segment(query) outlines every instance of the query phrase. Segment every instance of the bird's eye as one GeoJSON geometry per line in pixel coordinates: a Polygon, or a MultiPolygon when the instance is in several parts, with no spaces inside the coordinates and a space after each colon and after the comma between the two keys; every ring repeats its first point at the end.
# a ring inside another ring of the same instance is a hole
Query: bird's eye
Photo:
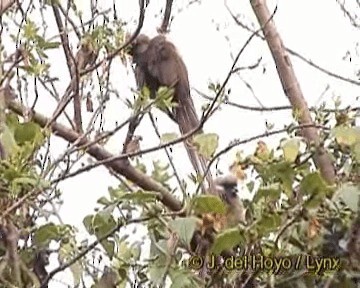
{"type": "Polygon", "coordinates": [[[231,191],[232,196],[236,196],[238,192],[238,190],[236,186],[235,186],[233,187],[232,187],[230,191],[231,191]]]}

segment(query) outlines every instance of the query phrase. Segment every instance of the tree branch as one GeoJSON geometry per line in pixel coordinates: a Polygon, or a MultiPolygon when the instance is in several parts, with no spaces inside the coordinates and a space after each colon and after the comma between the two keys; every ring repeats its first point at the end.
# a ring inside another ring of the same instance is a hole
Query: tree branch
{"type": "MultiPolygon", "coordinates": [[[[120,159],[118,160],[114,160],[105,164],[105,165],[134,183],[146,191],[153,191],[158,192],[162,195],[159,200],[172,211],[180,211],[182,208],[180,201],[175,198],[167,189],[150,177],[131,166],[127,159],[120,159]]],[[[77,141],[76,145],[81,146],[86,145],[89,141],[74,131],[54,121],[50,126],[55,135],[60,137],[71,143],[77,141]],[[82,138],[80,141],[77,139],[82,138]]],[[[87,148],[87,153],[99,161],[113,157],[113,155],[107,151],[101,146],[97,144],[93,144],[87,148]]],[[[42,127],[45,127],[49,120],[48,118],[34,111],[33,112],[33,120],[42,127]]],[[[14,101],[9,103],[9,108],[17,114],[23,116],[24,107],[14,101]]]]}
{"type": "Polygon", "coordinates": [[[159,33],[165,33],[169,31],[169,24],[171,13],[172,8],[173,0],[166,0],[166,4],[163,21],[160,28],[158,30],[159,33]]]}
{"type": "Polygon", "coordinates": [[[16,1],[14,0],[0,0],[0,16],[2,16],[16,1]]]}
{"type": "MultiPolygon", "coordinates": [[[[273,21],[268,21],[271,16],[264,0],[251,0],[251,5],[260,25],[263,29],[264,35],[275,62],[279,77],[285,94],[288,98],[295,112],[299,112],[299,124],[314,125],[308,106],[304,97],[292,66],[291,60],[277,31],[273,21]]],[[[321,141],[317,129],[313,127],[309,127],[302,130],[302,134],[309,144],[314,144],[316,148],[316,152],[314,155],[314,160],[315,164],[319,169],[323,177],[329,184],[333,184],[335,180],[335,170],[330,156],[321,145],[321,141]]]]}

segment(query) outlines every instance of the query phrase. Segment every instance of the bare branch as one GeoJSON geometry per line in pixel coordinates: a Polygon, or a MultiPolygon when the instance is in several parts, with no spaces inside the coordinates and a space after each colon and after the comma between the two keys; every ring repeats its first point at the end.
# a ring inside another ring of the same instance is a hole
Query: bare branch
{"type": "MultiPolygon", "coordinates": [[[[202,127],[205,122],[212,114],[215,106],[220,96],[223,92],[232,75],[233,75],[233,71],[236,67],[236,65],[245,49],[260,30],[261,28],[260,29],[254,32],[247,40],[241,48],[236,56],[228,73],[225,79],[209,107],[202,117],[200,121],[200,125],[198,126],[202,127]]],[[[200,179],[199,184],[196,190],[196,193],[198,193],[204,179],[200,179]]],[[[212,159],[208,165],[208,166],[205,173],[203,174],[205,175],[209,172],[211,163],[212,163],[214,159],[212,159]]]]}
{"type": "Polygon", "coordinates": [[[16,1],[14,0],[0,0],[0,16],[2,16],[16,1]]]}
{"type": "Polygon", "coordinates": [[[86,75],[88,73],[95,70],[107,61],[108,61],[112,59],[116,56],[125,48],[131,43],[133,42],[140,32],[141,28],[142,28],[145,16],[144,0],[139,0],[140,13],[139,16],[138,25],[134,33],[129,37],[128,37],[123,45],[111,53],[105,58],[94,65],[85,70],[80,73],[80,76],[86,75]]]}
{"type": "MultiPolygon", "coordinates": [[[[288,110],[292,109],[292,106],[288,105],[281,106],[263,107],[252,106],[240,104],[225,99],[223,102],[224,104],[235,107],[240,109],[252,111],[257,112],[270,112],[288,110]]],[[[339,112],[355,112],[360,111],[360,106],[353,107],[347,106],[349,107],[332,109],[328,108],[322,108],[321,111],[332,113],[339,112]]],[[[212,101],[214,101],[215,97],[208,96],[208,95],[195,88],[193,88],[193,90],[205,99],[212,101]]],[[[319,107],[310,107],[309,110],[313,112],[319,111],[319,107]]]]}
{"type": "MultiPolygon", "coordinates": [[[[351,10],[351,8],[349,8],[349,9],[345,7],[345,3],[344,2],[342,3],[338,0],[335,1],[339,4],[341,10],[343,11],[345,15],[349,20],[350,22],[354,27],[359,29],[360,27],[360,23],[357,16],[354,12],[350,12],[351,10]]],[[[359,1],[358,4],[359,6],[359,1]]]]}
{"type": "Polygon", "coordinates": [[[75,57],[72,54],[69,44],[69,41],[67,33],[64,29],[59,10],[57,6],[56,2],[53,2],[52,7],[55,18],[59,31],[59,33],[67,63],[68,68],[71,78],[75,77],[74,76],[72,67],[76,64],[71,60],[75,57]]]}
{"type": "Polygon", "coordinates": [[[160,28],[158,28],[158,32],[161,33],[167,33],[169,30],[169,24],[171,13],[172,8],[173,0],[166,0],[166,4],[163,21],[160,28]]]}
{"type": "MultiPolygon", "coordinates": [[[[332,77],[343,81],[346,82],[360,86],[360,81],[355,80],[350,78],[339,75],[322,67],[310,60],[309,60],[303,56],[299,53],[283,45],[283,49],[284,49],[290,54],[296,57],[305,62],[316,69],[332,77]]],[[[252,33],[254,32],[254,30],[243,23],[239,20],[238,20],[236,14],[235,16],[229,7],[228,7],[226,3],[225,2],[225,6],[228,11],[233,19],[236,23],[238,25],[244,29],[252,33]]],[[[265,37],[259,33],[257,33],[256,36],[265,41],[265,37]]]]}

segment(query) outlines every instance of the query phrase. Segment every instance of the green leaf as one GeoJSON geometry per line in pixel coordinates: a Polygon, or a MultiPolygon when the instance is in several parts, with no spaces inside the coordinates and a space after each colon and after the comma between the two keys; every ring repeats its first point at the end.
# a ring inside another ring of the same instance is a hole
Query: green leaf
{"type": "Polygon", "coordinates": [[[342,200],[352,211],[356,213],[358,210],[358,203],[360,195],[360,190],[358,186],[347,183],[348,184],[341,185],[341,186],[336,192],[333,199],[334,201],[338,201],[342,200]]]}
{"type": "Polygon", "coordinates": [[[179,235],[180,240],[188,245],[189,245],[194,233],[198,219],[195,217],[187,217],[185,218],[178,218],[170,221],[169,223],[169,227],[175,232],[179,235]]]}
{"type": "MultiPolygon", "coordinates": [[[[120,266],[122,267],[117,268],[118,276],[119,274],[120,280],[116,288],[125,288],[127,283],[128,277],[128,272],[129,268],[124,265],[120,266]]],[[[104,286],[103,288],[105,288],[104,286]]]]}
{"type": "Polygon", "coordinates": [[[225,214],[226,210],[226,207],[222,200],[218,197],[213,195],[200,195],[193,198],[193,208],[195,212],[201,214],[215,212],[213,213],[225,214]]]}
{"type": "Polygon", "coordinates": [[[98,203],[102,205],[106,205],[104,206],[109,205],[113,203],[107,199],[107,198],[103,196],[104,197],[102,197],[97,200],[97,204],[98,203]]]}
{"type": "Polygon", "coordinates": [[[51,241],[52,240],[56,240],[56,241],[60,240],[61,234],[58,228],[58,226],[52,223],[50,223],[42,226],[38,229],[35,231],[33,240],[37,247],[47,247],[51,241]]]}
{"type": "Polygon", "coordinates": [[[23,185],[36,186],[34,185],[38,184],[38,180],[34,178],[28,177],[21,177],[14,179],[12,183],[13,184],[19,185],[23,185]]]}
{"type": "Polygon", "coordinates": [[[13,179],[10,185],[11,185],[11,191],[16,195],[17,195],[22,192],[23,192],[24,189],[29,189],[29,187],[33,187],[38,186],[39,181],[38,179],[24,176],[25,177],[20,176],[13,179]]]}
{"type": "MultiPolygon", "coordinates": [[[[116,258],[121,260],[119,264],[120,264],[122,268],[127,269],[129,263],[134,263],[139,260],[141,253],[141,248],[142,242],[136,241],[135,243],[131,244],[127,243],[128,235],[125,235],[119,239],[115,242],[111,241],[111,249],[110,254],[113,254],[112,251],[116,251],[116,258]],[[112,249],[115,248],[112,243],[116,243],[116,249],[112,249]]],[[[126,275],[125,271],[123,271],[125,276],[126,275]]]]}
{"type": "Polygon", "coordinates": [[[280,216],[276,214],[271,214],[273,215],[263,215],[261,219],[257,222],[257,231],[262,235],[266,235],[272,232],[277,231],[279,227],[281,224],[281,218],[280,216]]]}
{"type": "Polygon", "coordinates": [[[159,109],[163,110],[170,107],[174,106],[175,103],[173,103],[174,89],[169,87],[161,86],[158,90],[156,96],[156,105],[159,109]]]}
{"type": "Polygon", "coordinates": [[[54,41],[56,42],[47,42],[43,43],[43,48],[44,50],[55,49],[59,47],[60,46],[60,42],[54,41]]]}
{"type": "Polygon", "coordinates": [[[158,287],[162,282],[163,277],[164,275],[167,271],[166,261],[161,261],[160,258],[150,263],[149,266],[148,271],[149,269],[149,274],[151,281],[155,287],[158,287]]]}
{"type": "Polygon", "coordinates": [[[19,149],[19,147],[16,142],[12,132],[11,131],[7,125],[6,124],[3,128],[3,132],[0,135],[0,140],[3,145],[5,152],[5,154],[9,157],[15,154],[19,149]]]}
{"type": "Polygon", "coordinates": [[[13,113],[9,113],[6,117],[6,124],[12,132],[14,132],[16,128],[19,124],[19,119],[17,115],[13,113]]]}
{"type": "Polygon", "coordinates": [[[92,235],[94,234],[94,230],[92,224],[92,220],[94,216],[92,215],[88,215],[86,216],[85,216],[83,220],[83,224],[85,227],[88,233],[92,235]]]}
{"type": "MultiPolygon", "coordinates": [[[[74,239],[71,239],[69,242],[65,243],[61,243],[59,251],[59,259],[64,262],[66,262],[70,260],[78,253],[74,239]]],[[[81,277],[83,270],[83,268],[80,261],[77,261],[74,263],[69,267],[72,273],[74,287],[77,287],[80,283],[81,277]]]]}
{"type": "Polygon", "coordinates": [[[151,98],[150,97],[150,89],[146,86],[144,86],[141,90],[141,97],[143,100],[151,98]]]}
{"type": "Polygon", "coordinates": [[[217,134],[213,133],[210,133],[206,134],[198,134],[194,136],[193,141],[199,152],[201,154],[207,158],[211,158],[215,152],[218,146],[218,143],[219,137],[217,134]]]}
{"type": "Polygon", "coordinates": [[[180,269],[182,270],[169,269],[169,275],[172,282],[170,288],[192,288],[203,287],[199,285],[199,279],[197,282],[196,275],[189,270],[180,269]]]}
{"type": "Polygon", "coordinates": [[[109,195],[111,200],[117,200],[119,199],[127,193],[128,192],[124,192],[124,190],[120,188],[115,188],[109,187],[108,190],[109,195]]]}
{"type": "Polygon", "coordinates": [[[78,287],[80,283],[81,279],[82,273],[84,270],[79,261],[77,261],[69,267],[71,272],[72,272],[73,279],[73,283],[74,287],[78,287]]]}
{"type": "Polygon", "coordinates": [[[23,123],[19,124],[15,130],[14,134],[16,142],[21,145],[25,143],[26,142],[32,142],[36,141],[40,138],[42,138],[41,129],[39,125],[33,122],[26,122],[28,123],[23,123]]]}
{"type": "Polygon", "coordinates": [[[360,127],[349,127],[340,126],[333,128],[331,133],[335,138],[338,143],[341,144],[350,146],[360,141],[360,127]]]}
{"type": "Polygon", "coordinates": [[[329,188],[324,181],[318,172],[314,172],[314,173],[309,174],[303,178],[300,184],[300,191],[302,195],[305,195],[310,196],[305,202],[304,207],[308,208],[309,209],[317,208],[323,201],[326,196],[330,196],[330,192],[333,190],[329,188]]]}
{"type": "Polygon", "coordinates": [[[286,162],[282,163],[278,163],[272,167],[275,168],[276,173],[275,175],[281,180],[282,186],[287,196],[291,196],[293,189],[293,184],[295,176],[295,173],[293,167],[291,167],[290,163],[286,162]]]}
{"type": "Polygon", "coordinates": [[[161,139],[161,143],[163,144],[173,141],[178,138],[179,138],[177,133],[164,133],[163,135],[162,133],[161,139]]]}
{"type": "Polygon", "coordinates": [[[278,200],[279,199],[281,194],[281,189],[278,187],[280,186],[275,184],[267,188],[261,188],[257,191],[255,195],[254,194],[253,202],[256,203],[261,199],[264,198],[268,201],[278,200]]]}
{"type": "Polygon", "coordinates": [[[222,251],[226,250],[231,249],[236,245],[240,245],[245,243],[245,239],[239,228],[232,228],[223,231],[217,235],[212,246],[211,250],[215,255],[219,255],[222,251]]]}
{"type": "Polygon", "coordinates": [[[45,72],[47,71],[50,66],[48,65],[50,64],[42,63],[36,63],[31,65],[29,70],[28,71],[32,74],[36,76],[40,76],[45,72]]]}
{"type": "Polygon", "coordinates": [[[304,204],[304,207],[308,209],[315,209],[319,207],[324,200],[324,195],[322,194],[316,194],[318,195],[313,195],[306,200],[304,204]]]}
{"type": "MultiPolygon", "coordinates": [[[[170,112],[170,110],[178,105],[178,103],[174,101],[173,100],[174,93],[174,89],[172,88],[161,86],[157,91],[154,103],[155,107],[166,113],[170,112]]],[[[150,95],[150,98],[153,98],[153,95],[150,95]]]]}
{"type": "Polygon", "coordinates": [[[282,147],[285,160],[286,161],[288,162],[293,163],[297,157],[299,153],[300,143],[299,139],[291,139],[283,143],[282,147]]]}
{"type": "Polygon", "coordinates": [[[27,19],[24,26],[24,34],[25,38],[32,39],[34,39],[37,34],[37,32],[39,29],[40,28],[36,27],[35,23],[29,19],[27,19]]]}
{"type": "Polygon", "coordinates": [[[142,243],[138,241],[134,243],[131,246],[131,257],[130,259],[135,262],[139,260],[141,255],[141,247],[142,243]]]}
{"type": "Polygon", "coordinates": [[[89,234],[95,234],[97,238],[101,238],[102,237],[116,227],[117,224],[114,218],[111,213],[111,211],[107,211],[106,209],[94,215],[89,215],[84,218],[83,223],[89,234]]]}
{"type": "Polygon", "coordinates": [[[314,172],[305,176],[302,180],[300,184],[300,192],[304,195],[326,194],[328,188],[326,184],[318,172],[314,172]]]}
{"type": "Polygon", "coordinates": [[[246,184],[246,185],[249,191],[252,192],[253,191],[255,186],[255,182],[253,181],[251,181],[246,184]]]}
{"type": "Polygon", "coordinates": [[[153,161],[153,163],[154,169],[153,169],[151,177],[158,182],[165,184],[171,177],[168,172],[169,164],[164,164],[157,160],[158,161],[153,161]]]}
{"type": "Polygon", "coordinates": [[[102,240],[100,243],[106,252],[108,258],[109,257],[111,261],[114,255],[115,249],[115,245],[114,241],[109,239],[104,239],[106,240],[102,240]]]}
{"type": "Polygon", "coordinates": [[[150,251],[150,257],[158,257],[162,259],[162,261],[166,259],[165,258],[167,251],[168,247],[167,240],[161,239],[155,243],[152,241],[151,240],[150,251]]]}
{"type": "Polygon", "coordinates": [[[168,256],[167,255],[167,241],[165,240],[159,240],[159,241],[155,243],[151,240],[150,247],[150,257],[156,259],[155,261],[151,261],[149,264],[149,274],[150,278],[153,283],[153,284],[157,286],[161,284],[163,276],[167,272],[166,261],[168,256]]]}

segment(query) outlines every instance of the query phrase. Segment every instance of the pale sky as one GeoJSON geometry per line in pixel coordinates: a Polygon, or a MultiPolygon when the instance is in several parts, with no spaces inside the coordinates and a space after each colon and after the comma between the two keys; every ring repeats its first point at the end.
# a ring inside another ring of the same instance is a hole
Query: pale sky
{"type": "MultiPolygon", "coordinates": [[[[276,26],[285,45],[324,68],[345,77],[356,79],[356,69],[360,69],[359,51],[356,43],[360,38],[360,31],[353,28],[343,14],[335,1],[321,0],[281,0],[267,2],[271,12],[277,4],[279,9],[274,17],[276,26]],[[348,50],[353,57],[342,60],[348,50]]],[[[187,1],[174,1],[177,8],[173,8],[173,20],[169,37],[177,47],[187,66],[191,86],[211,96],[207,88],[210,81],[223,83],[232,63],[231,54],[236,55],[250,34],[235,24],[225,7],[223,1],[204,1],[186,7],[187,1]]],[[[240,57],[239,66],[253,65],[262,56],[260,67],[256,69],[242,72],[241,77],[235,76],[230,81],[232,93],[229,100],[243,105],[258,106],[258,102],[244,83],[249,83],[260,102],[265,106],[290,105],[284,94],[272,59],[265,41],[255,38],[240,57]]],[[[63,221],[78,227],[80,238],[88,238],[82,223],[83,218],[88,214],[92,213],[97,199],[107,195],[107,187],[118,185],[118,181],[109,175],[106,169],[101,167],[63,182],[60,186],[63,192],[64,204],[60,211],[63,221]]],[[[226,147],[232,139],[243,139],[265,132],[265,122],[273,123],[277,129],[292,121],[290,111],[282,112],[252,112],[223,105],[222,110],[218,112],[205,124],[205,132],[217,133],[220,137],[219,149],[226,147]]],[[[355,100],[360,94],[358,87],[330,77],[318,71],[296,57],[290,57],[305,98],[310,106],[326,101],[333,108],[333,97],[340,97],[345,105],[358,105],[355,100]],[[328,85],[329,89],[322,95],[328,85]]],[[[132,72],[125,69],[118,58],[112,66],[111,78],[113,85],[119,92],[122,98],[131,97],[131,88],[136,88],[132,72]]],[[[127,31],[133,32],[138,18],[138,1],[130,0],[116,0],[118,17],[128,22],[127,31]]],[[[160,26],[161,18],[157,16],[166,1],[152,0],[147,10],[142,32],[151,36],[156,35],[156,28],[160,26]]],[[[69,80],[68,72],[61,49],[61,58],[56,51],[48,54],[53,64],[51,74],[61,79],[58,85],[60,94],[65,90],[69,80]]],[[[122,122],[128,117],[128,112],[122,113],[123,103],[114,97],[106,106],[106,129],[113,129],[115,121],[122,122]]],[[[249,1],[226,1],[234,14],[241,14],[241,20],[250,26],[254,23],[257,30],[258,26],[249,1]]],[[[143,136],[142,148],[152,147],[159,142],[147,118],[141,125],[136,133],[143,136]]],[[[244,146],[239,147],[221,158],[219,169],[226,173],[238,149],[250,153],[255,150],[256,141],[244,146]]],[[[185,151],[182,144],[176,146],[172,155],[176,164],[184,177],[191,166],[189,161],[184,162],[185,151]]],[[[156,111],[161,133],[178,132],[177,128],[162,112],[156,111]]],[[[125,129],[112,138],[105,148],[115,154],[121,151],[125,129]]],[[[36,110],[47,115],[55,108],[55,102],[47,95],[41,97],[36,110]]],[[[51,9],[47,9],[49,22],[48,37],[58,34],[51,9]]],[[[65,149],[66,143],[57,139],[52,142],[52,154],[57,155],[65,149]]],[[[154,159],[160,158],[165,162],[164,151],[143,156],[148,165],[154,159]]],[[[193,91],[194,99],[198,112],[206,101],[193,91]]],[[[78,0],[78,4],[84,12],[84,22],[89,16],[87,2],[78,0]]],[[[275,148],[279,139],[286,135],[264,139],[269,146],[275,148]]],[[[99,0],[103,8],[111,8],[113,1],[99,0]]],[[[71,285],[71,278],[66,280],[62,272],[55,277],[71,285]]],[[[251,197],[243,184],[241,194],[245,197],[251,197]]],[[[56,281],[49,287],[65,287],[56,281]]],[[[90,113],[84,112],[84,119],[91,117],[90,113]]],[[[144,234],[139,231],[135,239],[144,234]]]]}

